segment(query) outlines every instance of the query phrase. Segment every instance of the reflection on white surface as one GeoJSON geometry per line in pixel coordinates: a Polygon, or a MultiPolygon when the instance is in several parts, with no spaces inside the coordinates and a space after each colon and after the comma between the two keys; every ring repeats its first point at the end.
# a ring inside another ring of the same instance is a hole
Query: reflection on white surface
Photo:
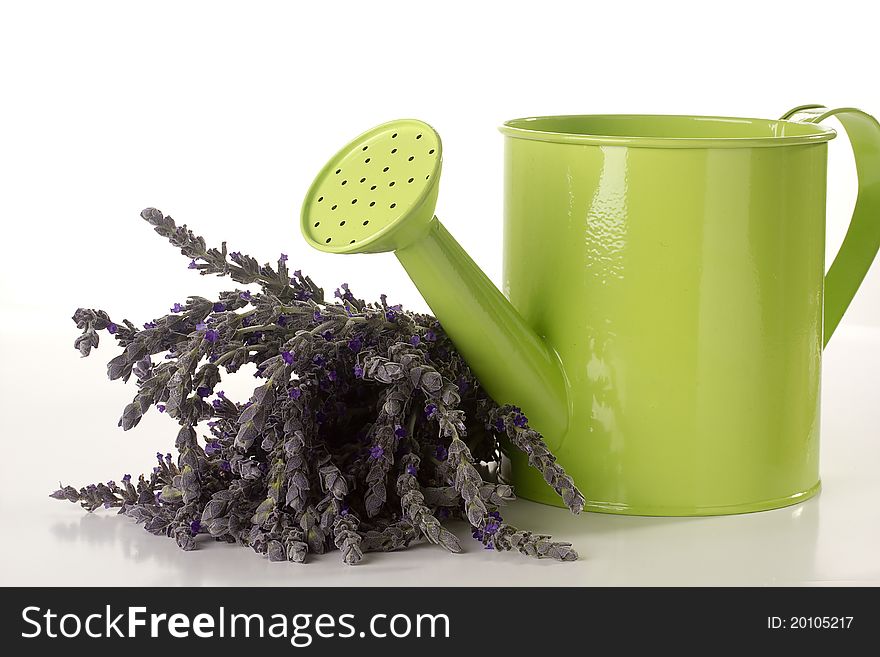
{"type": "Polygon", "coordinates": [[[2,585],[283,585],[404,585],[689,585],[880,584],[880,478],[875,475],[880,459],[880,408],[875,401],[880,368],[880,333],[842,329],[832,342],[825,362],[822,459],[823,493],[801,505],[755,514],[708,518],[647,518],[589,514],[574,518],[563,510],[520,500],[502,512],[507,522],[574,543],[582,558],[573,564],[531,560],[519,555],[488,552],[471,539],[463,523],[454,529],[468,552],[453,556],[434,546],[422,545],[401,553],[369,554],[360,566],[346,567],[335,552],[311,558],[308,564],[270,563],[247,548],[205,540],[195,552],[183,553],[172,540],[153,536],[113,511],[84,512],[76,506],[47,498],[60,476],[77,485],[149,467],[153,452],[171,444],[174,432],[166,417],[147,417],[138,429],[123,435],[113,424],[134,389],[103,380],[103,362],[110,357],[108,350],[84,361],[69,352],[70,335],[41,340],[44,357],[57,365],[55,413],[66,421],[33,430],[30,424],[43,411],[39,384],[26,378],[41,368],[33,365],[33,350],[25,348],[2,355],[8,366],[0,380],[5,458],[0,459],[0,512],[5,521],[0,576],[2,585]],[[11,380],[6,372],[24,372],[23,378],[11,380]]]}
{"type": "Polygon", "coordinates": [[[624,584],[778,584],[814,580],[817,575],[816,553],[820,505],[814,500],[799,506],[772,512],[725,518],[633,518],[592,514],[573,520],[563,511],[524,501],[509,509],[505,517],[516,524],[537,528],[575,542],[583,555],[577,565],[530,561],[518,555],[490,554],[468,538],[465,526],[460,524],[457,533],[469,551],[462,555],[446,555],[441,549],[425,545],[408,552],[370,555],[360,567],[343,567],[336,552],[312,558],[307,565],[271,563],[247,549],[206,540],[197,552],[183,553],[173,541],[151,536],[126,519],[106,512],[76,517],[76,509],[64,509],[48,527],[52,541],[45,553],[50,562],[68,564],[71,554],[88,555],[84,563],[94,563],[98,572],[82,569],[62,575],[76,583],[125,583],[158,584],[175,583],[187,586],[235,584],[270,585],[311,585],[386,584],[415,585],[481,584],[567,585],[624,584]]]}

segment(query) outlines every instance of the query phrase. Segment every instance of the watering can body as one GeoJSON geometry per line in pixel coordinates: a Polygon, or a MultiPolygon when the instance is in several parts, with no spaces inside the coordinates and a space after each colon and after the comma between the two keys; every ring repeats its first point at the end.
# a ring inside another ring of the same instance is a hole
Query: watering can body
{"type": "MultiPolygon", "coordinates": [[[[590,509],[650,515],[692,515],[750,511],[779,506],[813,495],[819,487],[818,469],[827,142],[768,147],[695,147],[563,143],[510,136],[506,144],[504,292],[523,317],[555,347],[567,378],[572,413],[566,434],[555,446],[556,455],[584,492],[590,509]]],[[[522,459],[513,457],[513,477],[520,495],[549,502],[553,495],[522,459]]]]}
{"type": "MultiPolygon", "coordinates": [[[[585,493],[589,510],[642,515],[708,515],[756,511],[788,505],[808,498],[819,490],[820,377],[823,346],[834,325],[823,328],[825,205],[827,142],[835,133],[812,123],[702,117],[555,117],[509,122],[505,127],[504,293],[523,317],[556,350],[566,378],[570,412],[566,434],[553,446],[559,460],[585,493]]],[[[849,280],[829,306],[835,326],[876,251],[880,206],[863,209],[868,254],[844,254],[859,261],[857,280],[849,280]]],[[[554,494],[520,455],[511,454],[512,477],[520,496],[554,504],[554,494]]]]}

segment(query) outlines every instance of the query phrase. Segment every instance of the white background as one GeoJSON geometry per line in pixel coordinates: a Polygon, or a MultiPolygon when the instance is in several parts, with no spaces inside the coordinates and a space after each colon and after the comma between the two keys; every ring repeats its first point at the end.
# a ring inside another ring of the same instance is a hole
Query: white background
{"type": "MultiPolygon", "coordinates": [[[[225,282],[200,278],[137,217],[142,208],[153,204],[209,239],[268,261],[282,252],[328,290],[347,280],[361,298],[376,298],[382,291],[409,308],[427,308],[391,255],[339,257],[311,251],[300,237],[296,220],[303,193],[326,158],[350,138],[377,123],[409,115],[429,121],[443,136],[445,163],[437,214],[494,281],[500,279],[502,121],[524,115],[605,112],[724,114],[773,118],[804,102],[856,106],[880,114],[876,22],[860,16],[867,2],[602,2],[336,2],[5,2],[0,13],[0,198],[2,202],[2,442],[0,511],[18,520],[22,538],[4,541],[0,583],[157,583],[225,581],[198,564],[223,564],[262,582],[352,582],[332,556],[303,576],[265,563],[245,549],[188,555],[115,517],[81,517],[77,509],[44,498],[60,477],[77,485],[149,468],[153,451],[171,446],[174,430],[165,418],[149,417],[129,435],[113,426],[134,389],[103,379],[108,342],[90,359],[80,360],[71,346],[77,331],[68,318],[77,306],[102,308],[141,324],[189,294],[212,296],[225,282]],[[180,564],[162,579],[162,564],[180,564]]],[[[558,511],[522,502],[510,517],[573,540],[587,557],[573,566],[529,564],[522,558],[471,551],[458,562],[473,583],[575,583],[880,581],[875,510],[879,490],[868,467],[877,465],[876,371],[880,371],[880,266],[869,275],[826,355],[823,465],[826,489],[820,499],[790,510],[733,519],[674,521],[598,517],[570,520],[558,511]],[[731,569],[728,539],[736,535],[755,551],[747,565],[731,569]],[[705,558],[662,552],[683,544],[705,558]]],[[[845,231],[856,189],[852,159],[844,133],[830,145],[828,223],[829,263],[845,231]]],[[[435,563],[432,550],[418,549],[411,555],[384,555],[355,582],[418,583],[413,574],[435,563]]]]}

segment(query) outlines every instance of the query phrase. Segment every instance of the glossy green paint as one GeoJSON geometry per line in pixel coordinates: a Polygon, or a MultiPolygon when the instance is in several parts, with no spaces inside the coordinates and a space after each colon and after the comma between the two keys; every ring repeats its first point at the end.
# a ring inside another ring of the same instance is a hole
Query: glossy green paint
{"type": "MultiPolygon", "coordinates": [[[[703,515],[755,511],[796,503],[818,492],[819,398],[822,347],[854,294],[880,244],[880,126],[858,110],[835,111],[853,141],[860,181],[859,201],[849,234],[829,273],[823,337],[824,227],[827,142],[836,133],[815,124],[830,114],[813,106],[798,108],[791,122],[717,117],[577,116],[522,119],[505,123],[504,297],[435,218],[425,220],[436,199],[436,175],[416,197],[411,209],[382,223],[381,236],[332,249],[312,234],[315,195],[334,169],[329,164],[303,205],[303,232],[315,247],[340,252],[395,250],[398,257],[489,393],[499,402],[519,404],[585,493],[588,510],[645,515],[703,515]]],[[[521,455],[510,453],[509,470],[519,495],[554,505],[559,500],[521,455]]],[[[341,152],[343,162],[360,147],[357,139],[341,152]]]]}

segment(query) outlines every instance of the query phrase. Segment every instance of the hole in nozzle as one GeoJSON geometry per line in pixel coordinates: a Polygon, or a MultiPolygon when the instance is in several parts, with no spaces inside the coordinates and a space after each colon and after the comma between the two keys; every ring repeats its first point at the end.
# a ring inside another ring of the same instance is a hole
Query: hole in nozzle
{"type": "Polygon", "coordinates": [[[329,238],[326,238],[325,243],[330,243],[332,238],[331,237],[327,237],[329,238]]]}

